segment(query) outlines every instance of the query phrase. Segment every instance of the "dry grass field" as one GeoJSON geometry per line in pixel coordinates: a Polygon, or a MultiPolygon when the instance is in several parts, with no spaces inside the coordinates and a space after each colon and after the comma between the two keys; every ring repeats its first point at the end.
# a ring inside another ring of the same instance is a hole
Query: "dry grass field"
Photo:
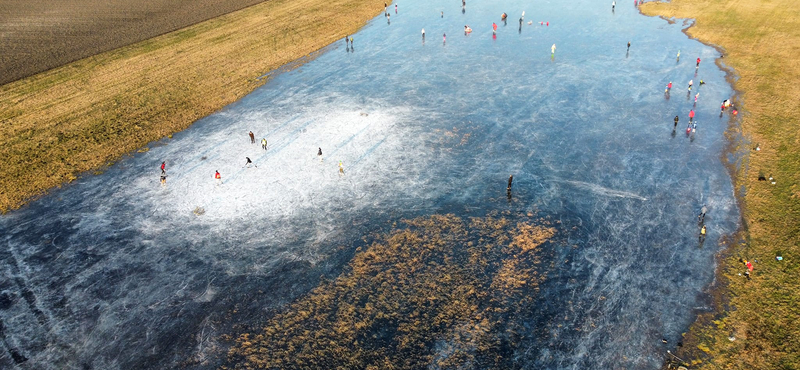
{"type": "Polygon", "coordinates": [[[687,31],[689,35],[709,44],[718,45],[725,53],[720,61],[735,70],[738,105],[743,109],[740,129],[749,142],[737,149],[749,152],[735,174],[736,187],[744,190],[741,197],[744,220],[743,241],[725,254],[720,268],[717,291],[719,313],[702,316],[689,333],[681,355],[693,360],[693,368],[714,369],[800,369],[800,251],[800,97],[800,3],[794,0],[673,0],[669,3],[647,3],[640,8],[647,15],[696,19],[696,24],[687,31]],[[750,280],[745,277],[744,260],[753,261],[754,269],[750,280]],[[766,177],[774,176],[776,184],[757,180],[762,174],[766,177]],[[753,150],[758,145],[761,151],[753,150]]]}
{"type": "Polygon", "coordinates": [[[74,180],[80,173],[100,168],[123,155],[190,126],[195,121],[235,101],[265,82],[256,78],[267,72],[304,56],[354,32],[383,10],[382,3],[359,0],[271,0],[164,35],[77,61],[0,87],[0,158],[4,159],[0,171],[0,213],[13,209],[46,190],[74,180]]]}
{"type": "Polygon", "coordinates": [[[0,85],[86,57],[144,40],[259,3],[265,0],[155,0],[141,1],[119,0],[0,0],[0,85]]]}

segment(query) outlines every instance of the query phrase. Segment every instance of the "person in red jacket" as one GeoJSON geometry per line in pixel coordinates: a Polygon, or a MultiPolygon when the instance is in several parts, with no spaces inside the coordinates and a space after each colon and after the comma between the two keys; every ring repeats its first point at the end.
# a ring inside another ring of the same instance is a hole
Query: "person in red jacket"
{"type": "Polygon", "coordinates": [[[214,177],[216,180],[216,184],[219,185],[221,184],[221,174],[217,171],[215,171],[215,173],[214,177]]]}
{"type": "Polygon", "coordinates": [[[689,114],[689,118],[691,122],[695,116],[695,112],[692,110],[690,110],[689,114]]]}
{"type": "Polygon", "coordinates": [[[160,167],[162,174],[163,176],[165,173],[165,163],[163,160],[162,163],[160,167]]]}
{"type": "Polygon", "coordinates": [[[701,62],[701,59],[698,57],[696,61],[696,67],[699,67],[699,63],[701,62]]]}

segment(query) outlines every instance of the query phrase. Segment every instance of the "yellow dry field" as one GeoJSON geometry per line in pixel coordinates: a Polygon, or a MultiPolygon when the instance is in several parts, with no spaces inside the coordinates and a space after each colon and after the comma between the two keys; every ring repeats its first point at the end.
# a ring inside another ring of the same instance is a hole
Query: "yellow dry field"
{"type": "Polygon", "coordinates": [[[723,64],[733,68],[737,77],[733,86],[740,94],[736,100],[743,113],[741,117],[741,129],[745,139],[738,149],[746,151],[747,155],[736,174],[737,188],[746,190],[741,198],[744,217],[743,242],[737,244],[725,255],[719,278],[722,285],[718,308],[724,313],[698,321],[687,336],[687,344],[681,354],[693,359],[693,368],[716,369],[800,369],[800,218],[800,81],[800,3],[795,0],[673,0],[669,3],[646,3],[640,9],[647,15],[696,19],[696,24],[688,30],[688,34],[706,43],[720,46],[724,52],[723,64]],[[755,262],[751,281],[744,276],[746,260],[755,262]],[[768,181],[757,181],[759,175],[775,177],[775,186],[768,181]],[[761,151],[753,150],[759,144],[761,151]]]}
{"type": "Polygon", "coordinates": [[[125,154],[143,147],[148,143],[187,128],[195,121],[239,99],[262,84],[259,76],[354,33],[368,21],[383,10],[382,4],[360,0],[272,0],[155,38],[91,57],[0,87],[0,213],[5,213],[49,189],[74,180],[80,173],[101,168],[125,154]]]}

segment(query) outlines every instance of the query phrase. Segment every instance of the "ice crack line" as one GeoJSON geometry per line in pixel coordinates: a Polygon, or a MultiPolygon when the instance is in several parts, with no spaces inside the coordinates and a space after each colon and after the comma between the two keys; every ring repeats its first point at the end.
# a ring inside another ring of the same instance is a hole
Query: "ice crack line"
{"type": "Polygon", "coordinates": [[[561,180],[557,179],[551,181],[558,182],[567,183],[582,189],[588,190],[594,193],[605,196],[638,199],[638,200],[647,201],[647,198],[641,196],[632,192],[628,192],[607,188],[597,184],[589,183],[581,181],[567,180],[561,180]]]}

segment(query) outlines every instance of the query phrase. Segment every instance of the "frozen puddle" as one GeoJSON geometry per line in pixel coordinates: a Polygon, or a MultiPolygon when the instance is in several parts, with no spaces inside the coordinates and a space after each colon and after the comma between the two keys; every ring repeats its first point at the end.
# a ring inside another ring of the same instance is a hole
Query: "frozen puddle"
{"type": "Polygon", "coordinates": [[[101,175],[86,177],[0,219],[0,367],[49,369],[216,368],[225,361],[227,344],[221,337],[255,330],[279,309],[319,284],[320,276],[336,278],[367,234],[390,229],[399,219],[451,212],[460,217],[481,216],[497,211],[532,213],[558,222],[558,242],[547,246],[547,272],[537,304],[513,359],[520,367],[558,369],[607,368],[657,369],[693,318],[694,307],[703,307],[701,291],[712,280],[718,242],[737,228],[738,215],[730,180],[720,160],[728,116],[719,117],[719,103],[733,94],[722,73],[712,63],[718,52],[686,38],[679,25],[641,16],[631,4],[619,4],[614,15],[609,4],[592,1],[469,3],[463,14],[459,5],[412,0],[401,4],[389,23],[381,15],[355,37],[356,50],[346,50],[340,42],[314,60],[293,71],[278,75],[262,88],[168,140],[152,144],[150,151],[124,159],[101,175]],[[696,216],[702,204],[708,204],[708,239],[700,246],[696,216]],[[697,133],[685,135],[689,109],[697,111],[697,133]],[[159,185],[159,164],[167,161],[167,187],[159,185]],[[514,174],[513,199],[506,200],[505,187],[509,174],[514,174]],[[662,90],[670,80],[674,85],[668,100],[662,90]],[[696,82],[691,94],[684,89],[690,78],[696,82]],[[681,120],[674,135],[672,119],[677,114],[681,120]],[[212,177],[217,169],[223,177],[219,186],[212,177]],[[465,23],[475,30],[469,36],[462,34],[465,23]],[[491,22],[498,22],[497,37],[492,37],[491,22]],[[499,19],[502,12],[510,14],[507,26],[499,19]],[[247,132],[253,130],[257,142],[251,145],[247,132]],[[524,9],[526,16],[521,28],[517,19],[524,9]],[[253,168],[245,168],[245,156],[253,160],[253,168]],[[268,140],[268,151],[260,147],[263,136],[268,140]],[[695,57],[705,61],[695,70],[695,57]],[[678,49],[685,60],[674,59],[678,49]]]}

